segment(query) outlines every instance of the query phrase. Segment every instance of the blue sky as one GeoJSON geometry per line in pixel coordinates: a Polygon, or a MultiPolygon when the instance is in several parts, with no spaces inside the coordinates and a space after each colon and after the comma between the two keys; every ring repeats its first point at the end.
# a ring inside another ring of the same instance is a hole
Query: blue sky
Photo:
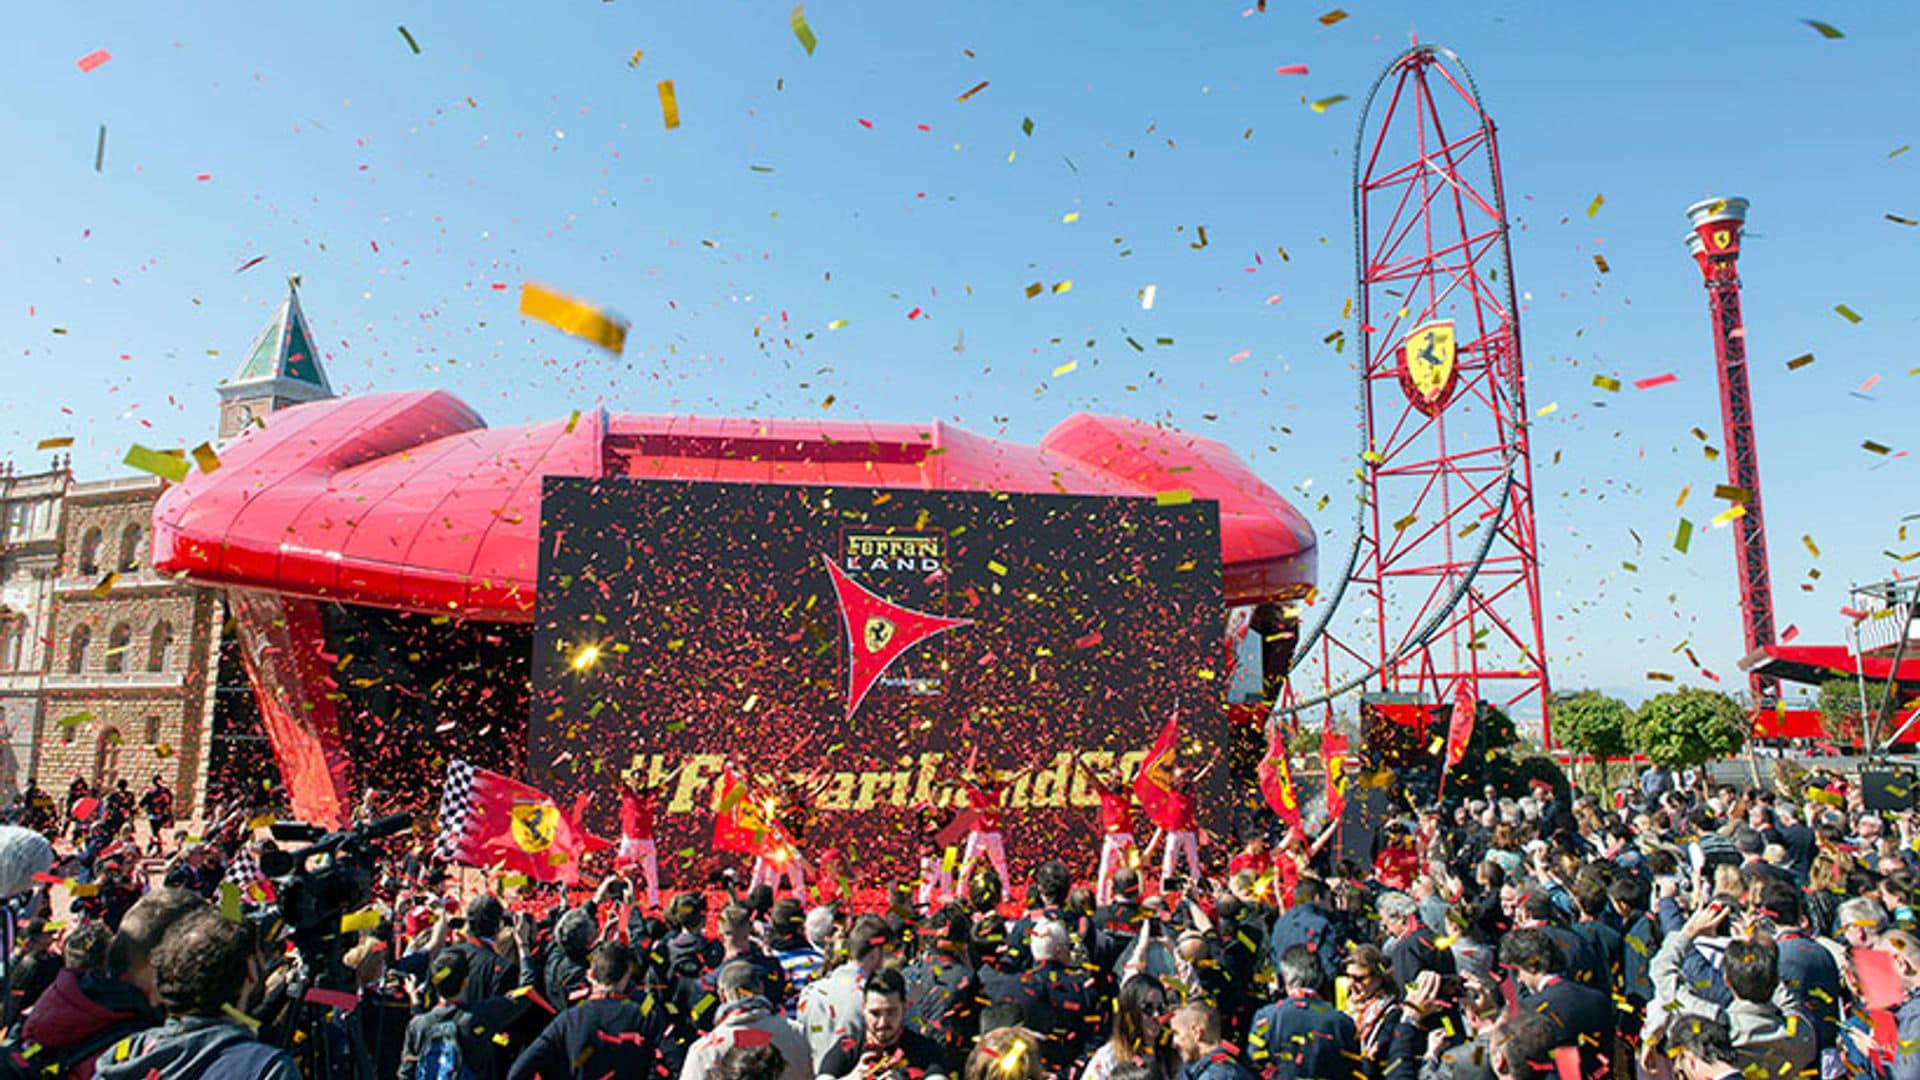
{"type": "Polygon", "coordinates": [[[1353,289],[1349,179],[1358,98],[1413,34],[1460,52],[1500,126],[1532,404],[1560,406],[1536,427],[1536,474],[1554,682],[1645,695],[1651,670],[1702,683],[1677,647],[1736,685],[1740,629],[1728,531],[1698,534],[1684,556],[1670,545],[1680,515],[1704,525],[1721,471],[1688,430],[1722,441],[1704,294],[1682,244],[1685,206],[1708,194],[1754,199],[1743,277],[1779,622],[1811,640],[1839,640],[1846,581],[1886,577],[1920,542],[1897,535],[1915,462],[1862,451],[1865,439],[1908,450],[1920,233],[1882,216],[1920,217],[1915,130],[1908,5],[1350,3],[1346,20],[1322,27],[1323,4],[1013,4],[808,3],[819,51],[804,55],[781,3],[98,5],[22,9],[0,49],[7,211],[0,219],[1,452],[35,465],[38,439],[70,434],[83,477],[112,471],[130,443],[193,445],[212,433],[215,382],[230,372],[295,271],[336,388],[451,388],[499,425],[601,404],[631,412],[823,416],[931,420],[1031,441],[1075,409],[1157,418],[1229,443],[1278,489],[1306,485],[1328,564],[1344,549],[1351,468],[1352,356],[1322,344],[1353,289]],[[531,278],[595,299],[633,320],[627,353],[617,360],[515,315],[517,287],[531,278]],[[664,131],[654,83],[675,81],[684,125],[664,131]],[[1641,393],[1630,380],[1672,371],[1680,381],[1641,393]],[[1356,99],[1317,115],[1302,102],[1341,93],[1356,99]],[[1026,299],[1027,284],[1065,280],[1073,290],[1026,299]],[[100,47],[114,58],[89,74],[74,61],[100,47]],[[1593,390],[1595,373],[1628,381],[1619,395],[1593,390]],[[1828,41],[1799,21],[1810,16],[1846,32],[1828,41]]]}

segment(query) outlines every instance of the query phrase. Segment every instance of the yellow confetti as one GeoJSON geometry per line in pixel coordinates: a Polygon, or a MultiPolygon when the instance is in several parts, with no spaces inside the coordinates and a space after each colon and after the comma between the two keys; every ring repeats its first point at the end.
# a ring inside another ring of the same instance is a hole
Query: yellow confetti
{"type": "Polygon", "coordinates": [[[1619,379],[1597,374],[1593,377],[1593,386],[1611,392],[1618,392],[1622,385],[1619,379]]]}
{"type": "Polygon", "coordinates": [[[989,560],[987,564],[989,571],[997,575],[1004,576],[1008,573],[1007,567],[996,560],[989,560]]]}
{"type": "Polygon", "coordinates": [[[1077,361],[1070,361],[1054,368],[1051,375],[1056,378],[1072,372],[1077,369],[1077,361]]]}
{"type": "Polygon", "coordinates": [[[623,352],[627,330],[627,324],[604,313],[584,301],[556,292],[534,283],[523,283],[519,310],[522,315],[547,323],[565,333],[592,342],[617,355],[623,352]]]}
{"type": "Polygon", "coordinates": [[[193,448],[190,452],[195,463],[202,473],[211,473],[220,467],[220,459],[210,443],[204,442],[193,448]]]}
{"type": "Polygon", "coordinates": [[[1861,445],[1862,449],[1881,455],[1885,455],[1891,452],[1891,447],[1884,445],[1872,440],[1864,440],[1861,445]]]}
{"type": "Polygon", "coordinates": [[[1798,369],[1814,362],[1814,354],[1810,353],[1806,353],[1799,356],[1788,361],[1786,365],[1789,371],[1798,369]]]}
{"type": "Polygon", "coordinates": [[[105,599],[117,581],[119,576],[117,572],[109,572],[92,588],[92,595],[96,598],[105,599]]]}
{"type": "Polygon", "coordinates": [[[1682,488],[1675,504],[1676,508],[1682,507],[1690,495],[1691,489],[1690,484],[1682,488]]]}
{"type": "Polygon", "coordinates": [[[134,443],[127,452],[122,464],[175,483],[180,483],[186,478],[189,468],[183,457],[163,451],[157,451],[134,443]]]}
{"type": "Polygon", "coordinates": [[[1348,13],[1341,9],[1334,9],[1317,17],[1322,26],[1332,26],[1348,17],[1348,13]]]}
{"type": "Polygon", "coordinates": [[[1693,529],[1692,521],[1682,517],[1677,528],[1674,543],[1675,549],[1684,555],[1688,550],[1693,529]]]}
{"type": "Polygon", "coordinates": [[[74,728],[93,719],[93,713],[84,710],[63,717],[56,721],[57,726],[66,729],[74,728]]]}
{"type": "Polygon", "coordinates": [[[1845,304],[1837,304],[1834,308],[1835,312],[1852,324],[1857,324],[1862,321],[1862,317],[1845,304]]]}
{"type": "Polygon", "coordinates": [[[1160,492],[1156,494],[1156,505],[1163,506],[1185,505],[1192,502],[1193,496],[1191,489],[1175,489],[1160,492]]]}
{"type": "Polygon", "coordinates": [[[1323,98],[1310,103],[1310,108],[1317,114],[1324,114],[1330,107],[1349,100],[1348,95],[1342,94],[1336,94],[1329,97],[1323,98]]]}
{"type": "Polygon", "coordinates": [[[1725,525],[1746,515],[1748,509],[1743,505],[1737,504],[1716,515],[1710,522],[1715,527],[1725,525]]]}
{"type": "Polygon", "coordinates": [[[377,929],[381,922],[381,913],[377,910],[369,908],[341,916],[340,932],[344,934],[377,929]]]}
{"type": "Polygon", "coordinates": [[[582,414],[581,410],[577,409],[571,411],[569,419],[563,433],[571,434],[575,429],[582,414]]]}
{"type": "Polygon", "coordinates": [[[827,327],[831,331],[836,331],[845,327],[849,324],[847,319],[837,319],[829,322],[827,327]]]}
{"type": "Polygon", "coordinates": [[[823,400],[821,408],[824,410],[830,409],[837,400],[837,395],[830,394],[823,400]]]}
{"type": "Polygon", "coordinates": [[[1066,213],[1062,219],[1062,223],[1072,223],[1077,221],[1080,216],[1079,211],[1066,213]]]}
{"type": "Polygon", "coordinates": [[[818,40],[806,20],[804,10],[804,3],[797,3],[790,13],[790,25],[795,36],[809,57],[814,53],[818,40]]]}
{"type": "Polygon", "coordinates": [[[1811,554],[1813,558],[1818,559],[1821,557],[1821,552],[1814,540],[1810,534],[1803,534],[1802,541],[1811,554]]]}
{"type": "Polygon", "coordinates": [[[35,449],[41,451],[69,447],[73,445],[74,441],[73,437],[50,437],[38,441],[35,449]]]}
{"type": "Polygon", "coordinates": [[[664,125],[667,130],[674,130],[680,128],[681,120],[673,80],[662,80],[656,85],[663,117],[664,125]]]}
{"type": "Polygon", "coordinates": [[[1802,19],[1803,24],[1807,25],[1818,33],[1824,38],[1830,40],[1844,38],[1844,33],[1830,24],[1816,19],[1802,19]]]}
{"type": "Polygon", "coordinates": [[[1590,219],[1594,218],[1605,203],[1605,198],[1604,194],[1596,194],[1586,210],[1586,216],[1590,219]]]}
{"type": "Polygon", "coordinates": [[[1411,513],[1406,516],[1393,522],[1392,527],[1396,533],[1402,532],[1418,521],[1418,513],[1411,513]]]}
{"type": "Polygon", "coordinates": [[[637,68],[643,57],[644,53],[642,49],[636,48],[633,52],[629,60],[629,68],[637,68]]]}
{"type": "Polygon", "coordinates": [[[1056,283],[1052,288],[1052,292],[1057,295],[1071,291],[1073,287],[1073,282],[1069,279],[1056,283]]]}
{"type": "Polygon", "coordinates": [[[1596,253],[1592,257],[1594,263],[1599,272],[1604,274],[1610,272],[1610,267],[1608,261],[1601,255],[1596,253]]]}
{"type": "Polygon", "coordinates": [[[1549,415],[1558,410],[1558,402],[1552,402],[1537,410],[1536,414],[1536,418],[1544,417],[1549,415]]]}

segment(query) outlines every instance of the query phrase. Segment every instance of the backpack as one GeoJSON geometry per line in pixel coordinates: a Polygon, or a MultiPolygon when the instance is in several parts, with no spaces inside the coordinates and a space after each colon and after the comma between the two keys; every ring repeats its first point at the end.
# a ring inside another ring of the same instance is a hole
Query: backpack
{"type": "Polygon", "coordinates": [[[28,1044],[10,1042],[0,1047],[0,1080],[43,1080],[64,1078],[82,1063],[102,1055],[111,1047],[146,1030],[149,1025],[141,1023],[124,1023],[117,1025],[110,1025],[93,1036],[60,1052],[46,1051],[28,1044]]]}
{"type": "Polygon", "coordinates": [[[480,1073],[466,1062],[461,1036],[461,1013],[452,1012],[428,1026],[415,1075],[418,1080],[480,1080],[480,1073]]]}

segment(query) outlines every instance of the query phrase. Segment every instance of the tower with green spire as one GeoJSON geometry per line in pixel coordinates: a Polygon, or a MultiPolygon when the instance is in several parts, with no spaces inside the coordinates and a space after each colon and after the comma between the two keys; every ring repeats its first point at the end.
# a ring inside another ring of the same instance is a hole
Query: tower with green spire
{"type": "Polygon", "coordinates": [[[270,412],[293,405],[334,397],[298,298],[299,276],[289,275],[287,298],[251,345],[239,370],[219,385],[220,403],[219,439],[229,440],[250,424],[270,412]]]}

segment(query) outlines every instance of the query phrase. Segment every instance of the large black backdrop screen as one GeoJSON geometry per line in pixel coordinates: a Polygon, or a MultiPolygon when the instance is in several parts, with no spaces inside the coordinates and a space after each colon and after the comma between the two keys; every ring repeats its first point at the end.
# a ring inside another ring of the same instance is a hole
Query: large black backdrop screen
{"type": "MultiPolygon", "coordinates": [[[[1016,877],[1046,857],[1067,857],[1083,873],[1095,858],[1095,797],[1073,765],[1136,764],[1177,709],[1185,756],[1201,768],[1225,746],[1223,624],[1216,503],[1159,504],[1149,499],[549,478],[544,493],[529,746],[530,777],[567,805],[587,794],[587,825],[602,835],[617,836],[615,777],[629,768],[660,778],[685,765],[667,791],[658,836],[667,876],[690,885],[731,857],[710,852],[714,782],[727,762],[766,788],[778,777],[813,773],[824,785],[804,845],[811,856],[834,847],[866,878],[911,873],[917,822],[952,814],[966,762],[1022,773],[1009,786],[1006,844],[1016,877]],[[909,648],[848,717],[850,651],[827,559],[880,598],[918,611],[972,621],[909,648]]],[[[1205,773],[1199,799],[1203,826],[1218,835],[1229,814],[1225,767],[1205,773]]]]}

